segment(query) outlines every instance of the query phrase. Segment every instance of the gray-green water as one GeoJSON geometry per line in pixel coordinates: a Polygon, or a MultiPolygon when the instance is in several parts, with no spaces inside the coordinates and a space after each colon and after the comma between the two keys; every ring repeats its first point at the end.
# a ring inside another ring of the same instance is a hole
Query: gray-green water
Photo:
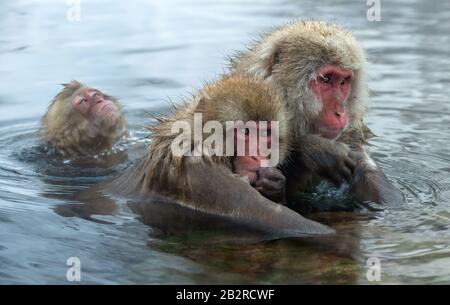
{"type": "Polygon", "coordinates": [[[65,16],[69,7],[64,0],[19,1],[3,0],[0,6],[0,283],[66,283],[67,257],[80,257],[82,265],[82,283],[366,283],[366,259],[373,256],[381,259],[381,283],[450,283],[450,86],[450,1],[381,1],[381,22],[369,22],[366,18],[366,1],[193,1],[189,0],[149,1],[81,1],[81,22],[68,22],[65,16]],[[148,121],[147,112],[165,111],[167,98],[177,99],[222,72],[226,54],[244,47],[256,33],[284,23],[296,17],[335,21],[353,30],[367,50],[370,61],[370,87],[374,91],[367,123],[378,136],[369,150],[393,182],[405,194],[406,203],[398,209],[391,209],[371,215],[340,213],[315,216],[339,229],[339,237],[329,246],[305,244],[294,240],[238,244],[222,242],[213,235],[183,236],[161,241],[148,235],[149,228],[143,224],[125,206],[112,215],[97,216],[94,220],[61,216],[60,207],[76,202],[72,195],[125,169],[131,161],[119,162],[111,168],[95,165],[80,167],[55,160],[38,160],[43,154],[38,147],[35,133],[48,102],[59,89],[59,84],[75,78],[121,98],[134,136],[145,139],[143,127],[148,121]]]}

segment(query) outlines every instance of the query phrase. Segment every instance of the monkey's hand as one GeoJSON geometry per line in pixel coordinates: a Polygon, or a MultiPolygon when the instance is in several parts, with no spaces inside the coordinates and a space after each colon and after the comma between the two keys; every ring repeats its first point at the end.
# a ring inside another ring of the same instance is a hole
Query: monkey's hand
{"type": "Polygon", "coordinates": [[[294,168],[300,169],[310,174],[316,174],[338,186],[339,186],[345,181],[349,181],[352,179],[354,171],[356,167],[356,163],[354,154],[347,145],[341,142],[334,141],[314,135],[303,136],[302,138],[292,145],[291,159],[294,163],[294,168]]]}
{"type": "Polygon", "coordinates": [[[362,203],[369,202],[384,204],[398,204],[403,202],[404,200],[402,193],[390,183],[386,176],[374,161],[366,154],[357,153],[358,164],[356,168],[354,176],[350,184],[350,189],[352,194],[356,200],[362,203]]]}
{"type": "Polygon", "coordinates": [[[278,168],[262,168],[258,170],[258,176],[257,180],[255,184],[255,189],[265,197],[273,201],[281,204],[285,204],[286,200],[286,179],[282,172],[278,168]]]}

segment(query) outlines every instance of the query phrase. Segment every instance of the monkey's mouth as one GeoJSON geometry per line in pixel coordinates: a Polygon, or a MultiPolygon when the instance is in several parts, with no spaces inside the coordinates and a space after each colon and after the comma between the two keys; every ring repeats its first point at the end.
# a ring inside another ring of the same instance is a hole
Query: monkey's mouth
{"type": "Polygon", "coordinates": [[[320,135],[325,138],[332,139],[334,139],[338,137],[342,131],[343,129],[332,128],[326,127],[320,127],[319,130],[320,135]]]}
{"type": "Polygon", "coordinates": [[[106,113],[112,112],[116,112],[117,110],[117,109],[114,104],[108,103],[106,103],[100,107],[99,112],[106,113]]]}

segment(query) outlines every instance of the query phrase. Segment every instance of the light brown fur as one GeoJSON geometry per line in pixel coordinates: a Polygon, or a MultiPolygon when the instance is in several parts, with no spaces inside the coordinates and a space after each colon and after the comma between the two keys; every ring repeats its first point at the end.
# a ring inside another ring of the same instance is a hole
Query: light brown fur
{"type": "Polygon", "coordinates": [[[347,102],[347,108],[350,118],[349,130],[363,131],[363,126],[362,120],[366,113],[368,105],[368,91],[366,83],[366,60],[363,50],[350,32],[343,30],[337,25],[316,21],[295,21],[262,35],[248,50],[240,52],[231,58],[230,68],[232,73],[243,73],[256,76],[276,86],[284,98],[289,112],[293,113],[291,124],[292,133],[296,136],[301,136],[310,133],[313,125],[317,118],[321,109],[319,103],[310,103],[315,99],[308,86],[309,80],[315,78],[314,72],[319,67],[327,65],[334,65],[353,70],[355,76],[351,93],[347,102]]]}
{"type": "MultiPolygon", "coordinates": [[[[158,123],[150,128],[152,135],[152,141],[145,156],[130,169],[106,186],[107,192],[115,195],[131,197],[133,202],[141,202],[135,210],[149,226],[170,230],[166,228],[184,228],[185,222],[190,227],[198,224],[216,228],[223,221],[234,227],[244,226],[249,230],[267,233],[273,238],[288,236],[299,236],[334,233],[331,229],[318,223],[304,218],[295,212],[266,198],[247,182],[237,177],[232,168],[232,157],[209,156],[204,154],[200,156],[177,156],[172,153],[171,144],[178,134],[171,132],[172,124],[177,121],[188,121],[192,129],[194,112],[202,112],[204,125],[209,119],[222,122],[230,120],[278,120],[280,125],[280,157],[284,156],[289,138],[286,126],[287,120],[283,102],[272,88],[256,79],[234,75],[208,84],[180,106],[174,108],[171,115],[158,117],[158,123]]],[[[190,150],[193,150],[196,144],[191,136],[190,150]]]]}
{"type": "Polygon", "coordinates": [[[48,110],[42,119],[41,126],[39,133],[42,141],[54,147],[61,153],[66,156],[93,156],[111,148],[111,146],[126,134],[125,119],[121,109],[121,105],[115,98],[105,95],[106,98],[114,102],[119,110],[119,113],[106,121],[94,122],[90,119],[77,112],[72,110],[70,106],[70,98],[78,91],[85,86],[75,80],[63,85],[64,87],[55,97],[50,103],[48,110]]]}
{"type": "MultiPolygon", "coordinates": [[[[177,156],[172,153],[171,144],[179,134],[171,132],[172,124],[178,121],[187,121],[193,131],[193,113],[202,113],[203,124],[208,121],[213,120],[221,122],[225,133],[225,121],[280,121],[280,127],[279,154],[281,159],[286,155],[288,134],[287,123],[287,114],[284,109],[283,102],[272,88],[255,79],[236,75],[230,77],[226,77],[216,82],[208,83],[189,100],[184,102],[181,106],[174,107],[171,115],[157,117],[158,124],[149,127],[152,138],[152,142],[149,147],[146,156],[133,168],[125,175],[126,179],[123,183],[121,193],[135,191],[145,194],[161,194],[184,198],[186,189],[182,188],[176,192],[173,188],[183,185],[180,181],[186,178],[185,163],[201,163],[217,167],[232,176],[231,156],[209,156],[204,154],[200,157],[192,156],[177,156]]],[[[195,147],[194,138],[191,135],[191,147],[195,147]]],[[[207,138],[207,133],[203,138],[207,138]]]]}
{"type": "Polygon", "coordinates": [[[356,167],[350,181],[350,189],[358,201],[386,202],[403,200],[400,192],[391,185],[381,170],[365,151],[364,146],[373,135],[369,128],[363,123],[363,118],[366,114],[368,106],[368,89],[366,83],[366,61],[364,51],[351,33],[336,25],[318,21],[295,21],[264,34],[247,49],[230,58],[230,72],[250,75],[264,80],[277,88],[287,107],[288,112],[293,114],[290,121],[290,130],[297,145],[290,156],[295,156],[301,165],[298,169],[290,166],[290,171],[294,172],[293,177],[287,177],[288,183],[292,185],[296,183],[300,190],[305,190],[304,182],[309,180],[308,175],[315,174],[327,178],[331,177],[337,185],[343,181],[341,175],[348,179],[348,149],[343,146],[348,145],[355,154],[352,158],[356,161],[356,167]],[[351,91],[345,105],[349,118],[349,125],[340,135],[337,140],[319,139],[316,135],[315,125],[318,121],[323,105],[316,98],[309,86],[309,81],[316,78],[317,69],[329,65],[353,70],[354,76],[351,91]],[[306,175],[300,179],[296,177],[300,168],[305,169],[306,175]],[[316,160],[317,164],[311,165],[308,160],[316,160]],[[319,167],[322,174],[316,172],[319,167]]]}

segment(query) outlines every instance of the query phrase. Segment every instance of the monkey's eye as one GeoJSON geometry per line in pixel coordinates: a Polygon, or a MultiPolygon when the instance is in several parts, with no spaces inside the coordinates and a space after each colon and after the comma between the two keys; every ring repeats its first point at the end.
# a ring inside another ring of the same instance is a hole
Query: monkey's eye
{"type": "Polygon", "coordinates": [[[78,104],[81,104],[87,102],[87,99],[83,98],[84,99],[79,100],[78,104]]]}
{"type": "Polygon", "coordinates": [[[331,76],[329,74],[323,75],[320,74],[320,78],[322,83],[329,84],[331,81],[331,76]]]}
{"type": "Polygon", "coordinates": [[[103,97],[102,93],[97,91],[93,94],[93,98],[100,97],[100,98],[103,97]]]}

